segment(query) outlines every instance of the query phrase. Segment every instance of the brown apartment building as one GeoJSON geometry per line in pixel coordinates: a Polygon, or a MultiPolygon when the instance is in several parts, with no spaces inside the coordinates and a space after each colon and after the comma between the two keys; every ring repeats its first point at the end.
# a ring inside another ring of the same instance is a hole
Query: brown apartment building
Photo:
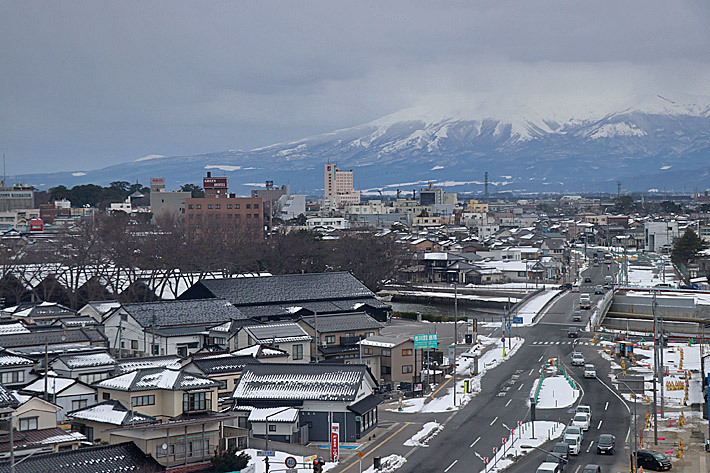
{"type": "Polygon", "coordinates": [[[225,228],[233,224],[236,228],[249,230],[254,233],[255,237],[263,237],[264,227],[263,198],[239,198],[232,194],[228,193],[228,177],[212,177],[209,171],[203,181],[203,187],[205,191],[205,198],[185,198],[185,216],[186,228],[188,232],[198,232],[210,227],[216,227],[225,228]]]}

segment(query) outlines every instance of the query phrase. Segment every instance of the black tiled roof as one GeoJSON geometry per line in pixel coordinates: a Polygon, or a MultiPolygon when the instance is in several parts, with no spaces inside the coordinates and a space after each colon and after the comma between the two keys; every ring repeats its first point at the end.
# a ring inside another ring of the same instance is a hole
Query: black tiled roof
{"type": "MultiPolygon", "coordinates": [[[[336,314],[322,315],[318,316],[317,324],[318,332],[322,333],[374,329],[379,329],[384,326],[364,312],[355,312],[353,313],[336,314]]],[[[314,315],[309,317],[303,317],[303,321],[310,326],[315,328],[316,324],[314,315]]]]}
{"type": "Polygon", "coordinates": [[[0,347],[8,348],[21,347],[27,347],[43,345],[47,342],[51,345],[60,344],[85,343],[107,343],[107,338],[100,329],[85,327],[77,329],[68,329],[60,327],[53,327],[50,329],[34,330],[30,333],[25,333],[0,335],[0,347]]]}
{"type": "Polygon", "coordinates": [[[374,297],[374,293],[348,272],[332,272],[328,273],[313,273],[269,276],[263,277],[202,280],[183,294],[179,298],[192,298],[194,294],[207,293],[214,297],[227,299],[237,306],[244,305],[302,302],[309,301],[330,300],[374,297]]]}
{"type": "Polygon", "coordinates": [[[253,356],[228,356],[207,357],[195,359],[191,362],[207,376],[221,373],[238,372],[243,370],[244,366],[250,363],[259,363],[253,356]]]}
{"type": "Polygon", "coordinates": [[[18,407],[20,403],[18,401],[1,383],[0,386],[0,409],[6,409],[10,408],[14,409],[18,407]]]}
{"type": "MultiPolygon", "coordinates": [[[[39,472],[48,473],[70,472],[75,473],[99,473],[128,471],[139,471],[145,473],[153,473],[166,471],[155,459],[145,455],[132,441],[120,444],[92,447],[46,454],[39,454],[28,457],[16,465],[16,473],[35,473],[39,472]]],[[[10,471],[10,460],[0,461],[0,472],[10,471]]]]}
{"type": "Polygon", "coordinates": [[[172,326],[177,325],[217,323],[246,318],[241,311],[228,301],[220,298],[207,299],[180,300],[125,304],[121,307],[127,312],[143,327],[158,326],[172,326]]]}
{"type": "Polygon", "coordinates": [[[360,415],[364,415],[378,405],[383,402],[382,398],[374,394],[371,394],[354,404],[348,407],[348,409],[360,415]]]}

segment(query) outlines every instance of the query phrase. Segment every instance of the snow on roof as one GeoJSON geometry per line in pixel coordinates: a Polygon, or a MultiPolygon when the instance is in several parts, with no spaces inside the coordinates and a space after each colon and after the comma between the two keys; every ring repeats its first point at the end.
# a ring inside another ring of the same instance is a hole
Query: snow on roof
{"type": "Polygon", "coordinates": [[[16,322],[18,323],[14,323],[4,324],[0,325],[0,335],[12,334],[23,333],[30,333],[30,330],[26,327],[20,322],[16,322]]]}
{"type": "Polygon", "coordinates": [[[220,385],[220,381],[215,381],[209,378],[190,373],[184,371],[165,368],[152,368],[139,370],[117,376],[95,383],[96,387],[126,391],[139,391],[156,389],[171,390],[186,390],[201,387],[211,387],[220,385]]]}
{"type": "MultiPolygon", "coordinates": [[[[56,376],[47,376],[47,389],[49,393],[55,395],[60,393],[77,382],[75,379],[56,376]]],[[[35,393],[44,392],[45,383],[43,377],[38,379],[22,390],[35,393]]]]}
{"type": "Polygon", "coordinates": [[[35,396],[22,394],[17,391],[12,391],[11,394],[20,404],[21,405],[25,403],[34,397],[35,396]]]}
{"type": "Polygon", "coordinates": [[[258,355],[266,357],[273,356],[288,356],[288,353],[282,350],[263,345],[257,344],[237,350],[231,353],[231,355],[236,356],[251,356],[256,358],[258,355]]]}
{"type": "Polygon", "coordinates": [[[70,368],[88,367],[93,366],[114,365],[116,361],[112,356],[104,352],[105,353],[82,354],[79,355],[65,356],[59,358],[70,368]]]}
{"type": "Polygon", "coordinates": [[[133,412],[133,416],[119,401],[107,401],[66,414],[73,419],[79,419],[111,424],[116,425],[123,425],[131,423],[147,423],[154,422],[156,419],[150,416],[146,416],[133,412]]]}
{"type": "Polygon", "coordinates": [[[298,418],[299,410],[292,408],[276,407],[278,408],[256,408],[252,409],[248,418],[249,422],[295,422],[298,418]]]}
{"type": "Polygon", "coordinates": [[[84,441],[88,438],[83,434],[79,432],[68,431],[64,434],[62,434],[46,438],[39,443],[44,445],[51,444],[66,442],[77,441],[84,441]]]}
{"type": "Polygon", "coordinates": [[[34,365],[35,362],[31,359],[27,357],[16,355],[10,352],[6,351],[2,351],[0,354],[0,366],[23,365],[34,365]]]}
{"type": "Polygon", "coordinates": [[[392,348],[411,339],[404,337],[391,337],[381,336],[375,335],[368,338],[359,342],[361,345],[368,346],[380,347],[385,348],[392,348]]]}
{"type": "Polygon", "coordinates": [[[281,343],[301,341],[310,341],[312,337],[306,333],[304,329],[299,325],[295,323],[282,323],[278,324],[269,324],[248,326],[244,328],[255,340],[265,342],[272,341],[270,342],[281,343]]]}
{"type": "Polygon", "coordinates": [[[121,361],[118,366],[120,372],[125,373],[141,369],[152,368],[164,368],[179,369],[181,366],[180,358],[176,356],[168,356],[166,357],[158,357],[121,361]]]}

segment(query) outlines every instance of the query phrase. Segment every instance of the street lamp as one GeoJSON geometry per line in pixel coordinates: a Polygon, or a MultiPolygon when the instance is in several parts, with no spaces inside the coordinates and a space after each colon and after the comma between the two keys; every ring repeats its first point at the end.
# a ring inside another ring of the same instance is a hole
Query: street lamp
{"type": "Polygon", "coordinates": [[[455,309],[454,342],[454,357],[453,363],[454,367],[453,378],[453,406],[456,407],[456,395],[457,373],[457,361],[456,357],[457,349],[457,336],[458,316],[458,312],[457,295],[458,297],[457,288],[457,284],[453,283],[455,298],[455,309]]]}
{"type": "Polygon", "coordinates": [[[548,451],[536,446],[530,445],[521,445],[520,448],[525,449],[536,449],[553,456],[560,460],[562,464],[566,464],[568,460],[554,452],[548,451]]]}
{"type": "Polygon", "coordinates": [[[265,440],[266,446],[265,450],[268,451],[269,443],[269,418],[275,415],[279,414],[288,410],[292,408],[291,407],[287,407],[275,412],[274,412],[265,416],[265,425],[266,431],[265,440]]]}
{"type": "Polygon", "coordinates": [[[630,455],[630,459],[631,473],[635,472],[637,468],[636,461],[636,452],[638,448],[637,432],[636,425],[636,400],[638,396],[634,390],[630,388],[628,384],[623,381],[619,380],[617,375],[617,382],[623,384],[633,395],[633,414],[630,420],[630,429],[633,429],[632,446],[630,455]]]}

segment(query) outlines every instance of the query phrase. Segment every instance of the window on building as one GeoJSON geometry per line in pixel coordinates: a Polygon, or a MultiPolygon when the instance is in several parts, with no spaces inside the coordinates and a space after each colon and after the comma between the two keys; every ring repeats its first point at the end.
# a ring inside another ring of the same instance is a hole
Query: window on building
{"type": "Polygon", "coordinates": [[[366,338],[368,338],[375,335],[375,333],[373,332],[367,332],[366,334],[366,338]]]}
{"type": "Polygon", "coordinates": [[[232,204],[227,204],[227,209],[232,209],[232,204]]]}
{"type": "Polygon", "coordinates": [[[235,218],[238,219],[242,218],[241,217],[241,215],[239,214],[235,214],[235,218]]]}
{"type": "Polygon", "coordinates": [[[151,346],[151,350],[153,355],[159,355],[159,345],[157,344],[152,344],[151,346]]]}
{"type": "Polygon", "coordinates": [[[213,209],[213,204],[208,204],[207,208],[209,209],[213,209]]]}
{"type": "Polygon", "coordinates": [[[299,360],[303,359],[303,345],[301,344],[294,344],[293,347],[293,359],[295,360],[299,360]]]}
{"type": "Polygon", "coordinates": [[[138,350],[138,341],[136,340],[131,340],[131,349],[134,350],[138,350]]]}
{"type": "Polygon", "coordinates": [[[187,347],[185,346],[181,346],[177,347],[177,352],[178,356],[185,357],[187,356],[187,347]]]}
{"type": "Polygon", "coordinates": [[[26,418],[19,418],[19,431],[38,430],[38,417],[30,417],[26,418]]]}
{"type": "Polygon", "coordinates": [[[382,352],[382,356],[385,357],[391,357],[391,350],[389,349],[383,349],[382,352]]]}
{"type": "Polygon", "coordinates": [[[252,204],[247,203],[246,205],[246,209],[250,209],[252,208],[251,205],[252,204]]]}
{"type": "Polygon", "coordinates": [[[83,399],[78,399],[80,400],[72,400],[72,410],[75,410],[83,408],[87,406],[87,400],[83,399]]]}
{"type": "Polygon", "coordinates": [[[128,320],[127,315],[128,314],[123,313],[121,314],[120,315],[120,319],[122,322],[126,322],[128,320]]]}
{"type": "Polygon", "coordinates": [[[326,334],[325,339],[326,344],[334,344],[335,342],[335,335],[327,335],[326,334]]]}
{"type": "Polygon", "coordinates": [[[240,209],[240,204],[234,204],[234,208],[236,209],[240,209]]]}
{"type": "Polygon", "coordinates": [[[196,209],[201,209],[201,204],[196,204],[196,209]]]}
{"type": "Polygon", "coordinates": [[[270,424],[268,427],[269,432],[276,432],[276,425],[270,424]]]}
{"type": "Polygon", "coordinates": [[[221,204],[215,204],[215,209],[219,209],[221,208],[221,204]]]}
{"type": "Polygon", "coordinates": [[[413,366],[411,365],[403,365],[402,368],[402,372],[403,374],[412,373],[413,371],[413,366]]]}
{"type": "Polygon", "coordinates": [[[254,216],[254,218],[259,218],[259,214],[255,213],[254,216]]]}
{"type": "Polygon", "coordinates": [[[204,411],[210,409],[210,401],[208,392],[200,392],[196,393],[184,393],[183,400],[183,412],[200,411],[204,411]]]}
{"type": "Polygon", "coordinates": [[[189,209],[193,209],[194,208],[193,204],[189,204],[188,207],[189,209]]]}
{"type": "Polygon", "coordinates": [[[102,395],[102,400],[110,400],[110,393],[106,392],[105,391],[102,395]]]}
{"type": "Polygon", "coordinates": [[[254,204],[254,209],[259,209],[259,204],[257,203],[254,204]]]}
{"type": "Polygon", "coordinates": [[[155,395],[145,395],[143,396],[137,396],[131,398],[131,402],[132,406],[137,407],[151,405],[155,404],[155,395]]]}
{"type": "Polygon", "coordinates": [[[25,376],[24,371],[13,371],[7,372],[2,373],[1,378],[2,384],[6,384],[19,383],[24,382],[25,376]]]}
{"type": "Polygon", "coordinates": [[[363,351],[365,355],[372,355],[373,353],[373,349],[371,348],[364,348],[363,351]]]}
{"type": "Polygon", "coordinates": [[[92,427],[88,427],[82,425],[79,430],[80,432],[86,436],[88,441],[93,441],[94,439],[94,432],[92,427]]]}
{"type": "Polygon", "coordinates": [[[234,218],[233,217],[232,214],[227,214],[227,218],[230,219],[234,218]]]}
{"type": "Polygon", "coordinates": [[[252,216],[252,214],[246,214],[247,219],[248,218],[251,218],[252,216]]]}
{"type": "Polygon", "coordinates": [[[411,356],[413,351],[412,349],[402,349],[402,356],[411,356]]]}

